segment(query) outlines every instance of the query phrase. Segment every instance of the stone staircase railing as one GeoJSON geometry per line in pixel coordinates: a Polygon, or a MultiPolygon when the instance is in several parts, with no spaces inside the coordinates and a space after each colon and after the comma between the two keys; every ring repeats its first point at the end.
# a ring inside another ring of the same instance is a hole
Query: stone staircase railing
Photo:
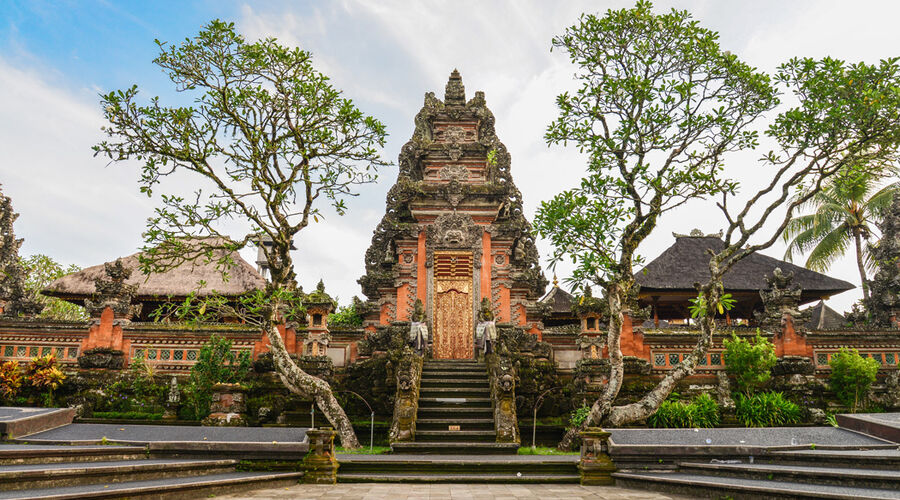
{"type": "Polygon", "coordinates": [[[521,443],[516,411],[515,384],[515,371],[509,358],[496,354],[487,354],[485,360],[489,376],[496,434],[496,442],[501,443],[521,443]]]}
{"type": "Polygon", "coordinates": [[[423,357],[415,353],[408,347],[403,347],[400,360],[396,369],[396,392],[394,409],[390,434],[390,442],[415,441],[416,421],[418,411],[419,393],[423,363],[423,357]]]}

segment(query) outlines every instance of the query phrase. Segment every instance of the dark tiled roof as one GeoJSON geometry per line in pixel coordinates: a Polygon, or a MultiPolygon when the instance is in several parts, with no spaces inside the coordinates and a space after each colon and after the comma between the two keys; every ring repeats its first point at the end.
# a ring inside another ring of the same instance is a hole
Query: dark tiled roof
{"type": "Polygon", "coordinates": [[[543,297],[539,302],[550,306],[552,313],[571,313],[574,297],[562,289],[558,286],[553,286],[548,294],[543,297]]]}
{"type": "MultiPolygon", "coordinates": [[[[704,282],[709,276],[708,264],[710,256],[708,250],[718,251],[724,247],[724,243],[720,238],[713,236],[677,236],[675,243],[635,275],[636,282],[642,287],[642,291],[653,290],[688,290],[693,291],[695,282],[704,282]]],[[[765,278],[772,275],[774,268],[781,268],[785,273],[794,273],[794,282],[807,292],[829,295],[852,289],[854,285],[845,281],[836,279],[787,262],[758,253],[753,253],[736,263],[732,269],[723,276],[723,284],[726,291],[756,291],[768,287],[765,278]]]]}
{"type": "Polygon", "coordinates": [[[809,308],[811,315],[810,321],[806,324],[807,329],[818,330],[830,330],[839,329],[845,327],[847,323],[846,318],[841,314],[826,305],[823,301],[819,301],[816,305],[809,308]]]}

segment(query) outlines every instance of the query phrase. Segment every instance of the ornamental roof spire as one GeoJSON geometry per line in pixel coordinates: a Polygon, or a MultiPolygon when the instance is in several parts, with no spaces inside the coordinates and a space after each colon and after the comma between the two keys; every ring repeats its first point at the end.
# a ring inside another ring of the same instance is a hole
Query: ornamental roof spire
{"type": "Polygon", "coordinates": [[[449,78],[445,90],[445,105],[450,106],[465,106],[465,89],[460,75],[457,69],[454,69],[449,78]]]}

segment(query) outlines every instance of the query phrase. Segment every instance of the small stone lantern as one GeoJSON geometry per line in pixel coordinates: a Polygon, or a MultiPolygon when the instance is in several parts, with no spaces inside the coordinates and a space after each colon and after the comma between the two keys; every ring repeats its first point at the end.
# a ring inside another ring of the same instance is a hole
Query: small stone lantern
{"type": "Polygon", "coordinates": [[[581,433],[582,441],[580,460],[578,466],[581,476],[581,485],[606,485],[610,486],[614,484],[614,480],[611,475],[617,469],[609,455],[609,445],[608,441],[611,434],[598,427],[589,427],[581,433]]]}
{"type": "Polygon", "coordinates": [[[582,351],[582,357],[589,359],[599,359],[603,357],[603,349],[605,345],[605,336],[601,328],[601,320],[604,314],[606,303],[600,299],[594,298],[590,287],[585,287],[583,295],[576,300],[573,311],[579,319],[581,324],[581,331],[578,337],[578,344],[582,351]]]}

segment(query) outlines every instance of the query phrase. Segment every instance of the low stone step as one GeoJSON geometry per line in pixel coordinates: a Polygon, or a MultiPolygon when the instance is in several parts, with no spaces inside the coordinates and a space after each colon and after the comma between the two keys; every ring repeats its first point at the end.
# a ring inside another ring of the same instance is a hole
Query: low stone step
{"type": "Polygon", "coordinates": [[[424,398],[490,398],[490,389],[486,387],[475,388],[463,387],[422,387],[419,392],[420,400],[424,398]]]}
{"type": "Polygon", "coordinates": [[[396,453],[433,454],[473,455],[480,454],[516,454],[519,446],[517,443],[475,442],[404,442],[391,444],[392,450],[396,453]]]}
{"type": "Polygon", "coordinates": [[[379,482],[402,483],[463,483],[467,484],[478,483],[510,484],[525,483],[559,484],[568,483],[577,483],[581,480],[579,474],[553,474],[549,475],[505,473],[494,474],[474,473],[432,474],[389,474],[367,473],[338,473],[338,482],[345,483],[366,483],[379,482]]]}
{"type": "Polygon", "coordinates": [[[577,475],[578,455],[537,456],[531,455],[481,455],[477,456],[465,455],[432,455],[428,456],[393,454],[376,456],[356,455],[347,455],[339,456],[340,466],[339,473],[347,473],[375,475],[384,474],[452,474],[463,473],[494,474],[567,475],[577,475]]]}
{"type": "Polygon", "coordinates": [[[14,465],[0,466],[0,490],[4,491],[45,488],[103,483],[105,484],[165,478],[186,477],[233,472],[238,460],[149,460],[138,460],[83,462],[14,465]]]}
{"type": "Polygon", "coordinates": [[[479,379],[477,378],[463,378],[457,379],[442,377],[423,377],[421,381],[421,389],[436,387],[468,387],[489,388],[490,386],[487,377],[479,379]]]}
{"type": "Polygon", "coordinates": [[[681,463],[679,467],[680,472],[696,474],[702,474],[723,477],[737,477],[753,479],[800,482],[814,484],[825,484],[885,489],[900,491],[900,471],[894,470],[875,470],[829,467],[819,467],[788,465],[760,464],[749,464],[681,463]]]}
{"type": "Polygon", "coordinates": [[[461,430],[457,431],[441,430],[437,431],[425,430],[417,430],[415,436],[416,442],[426,443],[429,442],[496,442],[496,432],[493,430],[461,430]]]}
{"type": "Polygon", "coordinates": [[[839,499],[843,500],[862,499],[880,500],[897,498],[897,492],[884,489],[807,484],[807,483],[712,476],[677,472],[656,472],[638,473],[621,472],[612,474],[616,482],[615,486],[681,494],[694,498],[718,498],[726,496],[734,498],[799,499],[839,499]]]}
{"type": "Polygon", "coordinates": [[[460,430],[464,431],[473,430],[493,430],[495,426],[492,418],[419,418],[416,422],[416,427],[417,431],[443,430],[449,430],[449,426],[459,426],[460,430]]]}
{"type": "Polygon", "coordinates": [[[490,405],[483,407],[471,408],[459,407],[453,408],[450,414],[445,406],[436,406],[428,407],[420,404],[417,415],[417,419],[438,419],[445,418],[449,415],[462,418],[487,418],[493,420],[493,410],[490,405]]]}
{"type": "Polygon", "coordinates": [[[38,464],[68,462],[85,462],[146,459],[147,448],[140,446],[126,446],[98,445],[84,446],[50,445],[2,444],[0,448],[0,465],[38,464]]]}
{"type": "Polygon", "coordinates": [[[759,462],[787,465],[797,465],[819,467],[855,468],[889,470],[900,470],[900,450],[826,450],[818,449],[811,450],[774,451],[763,457],[759,457],[759,462]]]}
{"type": "Polygon", "coordinates": [[[171,478],[115,483],[103,483],[75,486],[0,492],[0,500],[12,499],[73,500],[79,499],[124,498],[185,499],[206,498],[215,495],[240,492],[263,488],[277,488],[295,485],[304,476],[302,472],[275,473],[263,472],[232,472],[228,473],[193,477],[171,478]]]}
{"type": "Polygon", "coordinates": [[[486,380],[488,379],[487,373],[483,371],[473,370],[467,370],[449,371],[445,369],[437,369],[433,370],[423,369],[422,374],[423,379],[434,378],[449,378],[453,379],[468,378],[482,378],[486,380]]]}
{"type": "Polygon", "coordinates": [[[491,399],[488,397],[419,397],[419,408],[436,408],[453,409],[470,408],[474,409],[491,407],[491,399]]]}

